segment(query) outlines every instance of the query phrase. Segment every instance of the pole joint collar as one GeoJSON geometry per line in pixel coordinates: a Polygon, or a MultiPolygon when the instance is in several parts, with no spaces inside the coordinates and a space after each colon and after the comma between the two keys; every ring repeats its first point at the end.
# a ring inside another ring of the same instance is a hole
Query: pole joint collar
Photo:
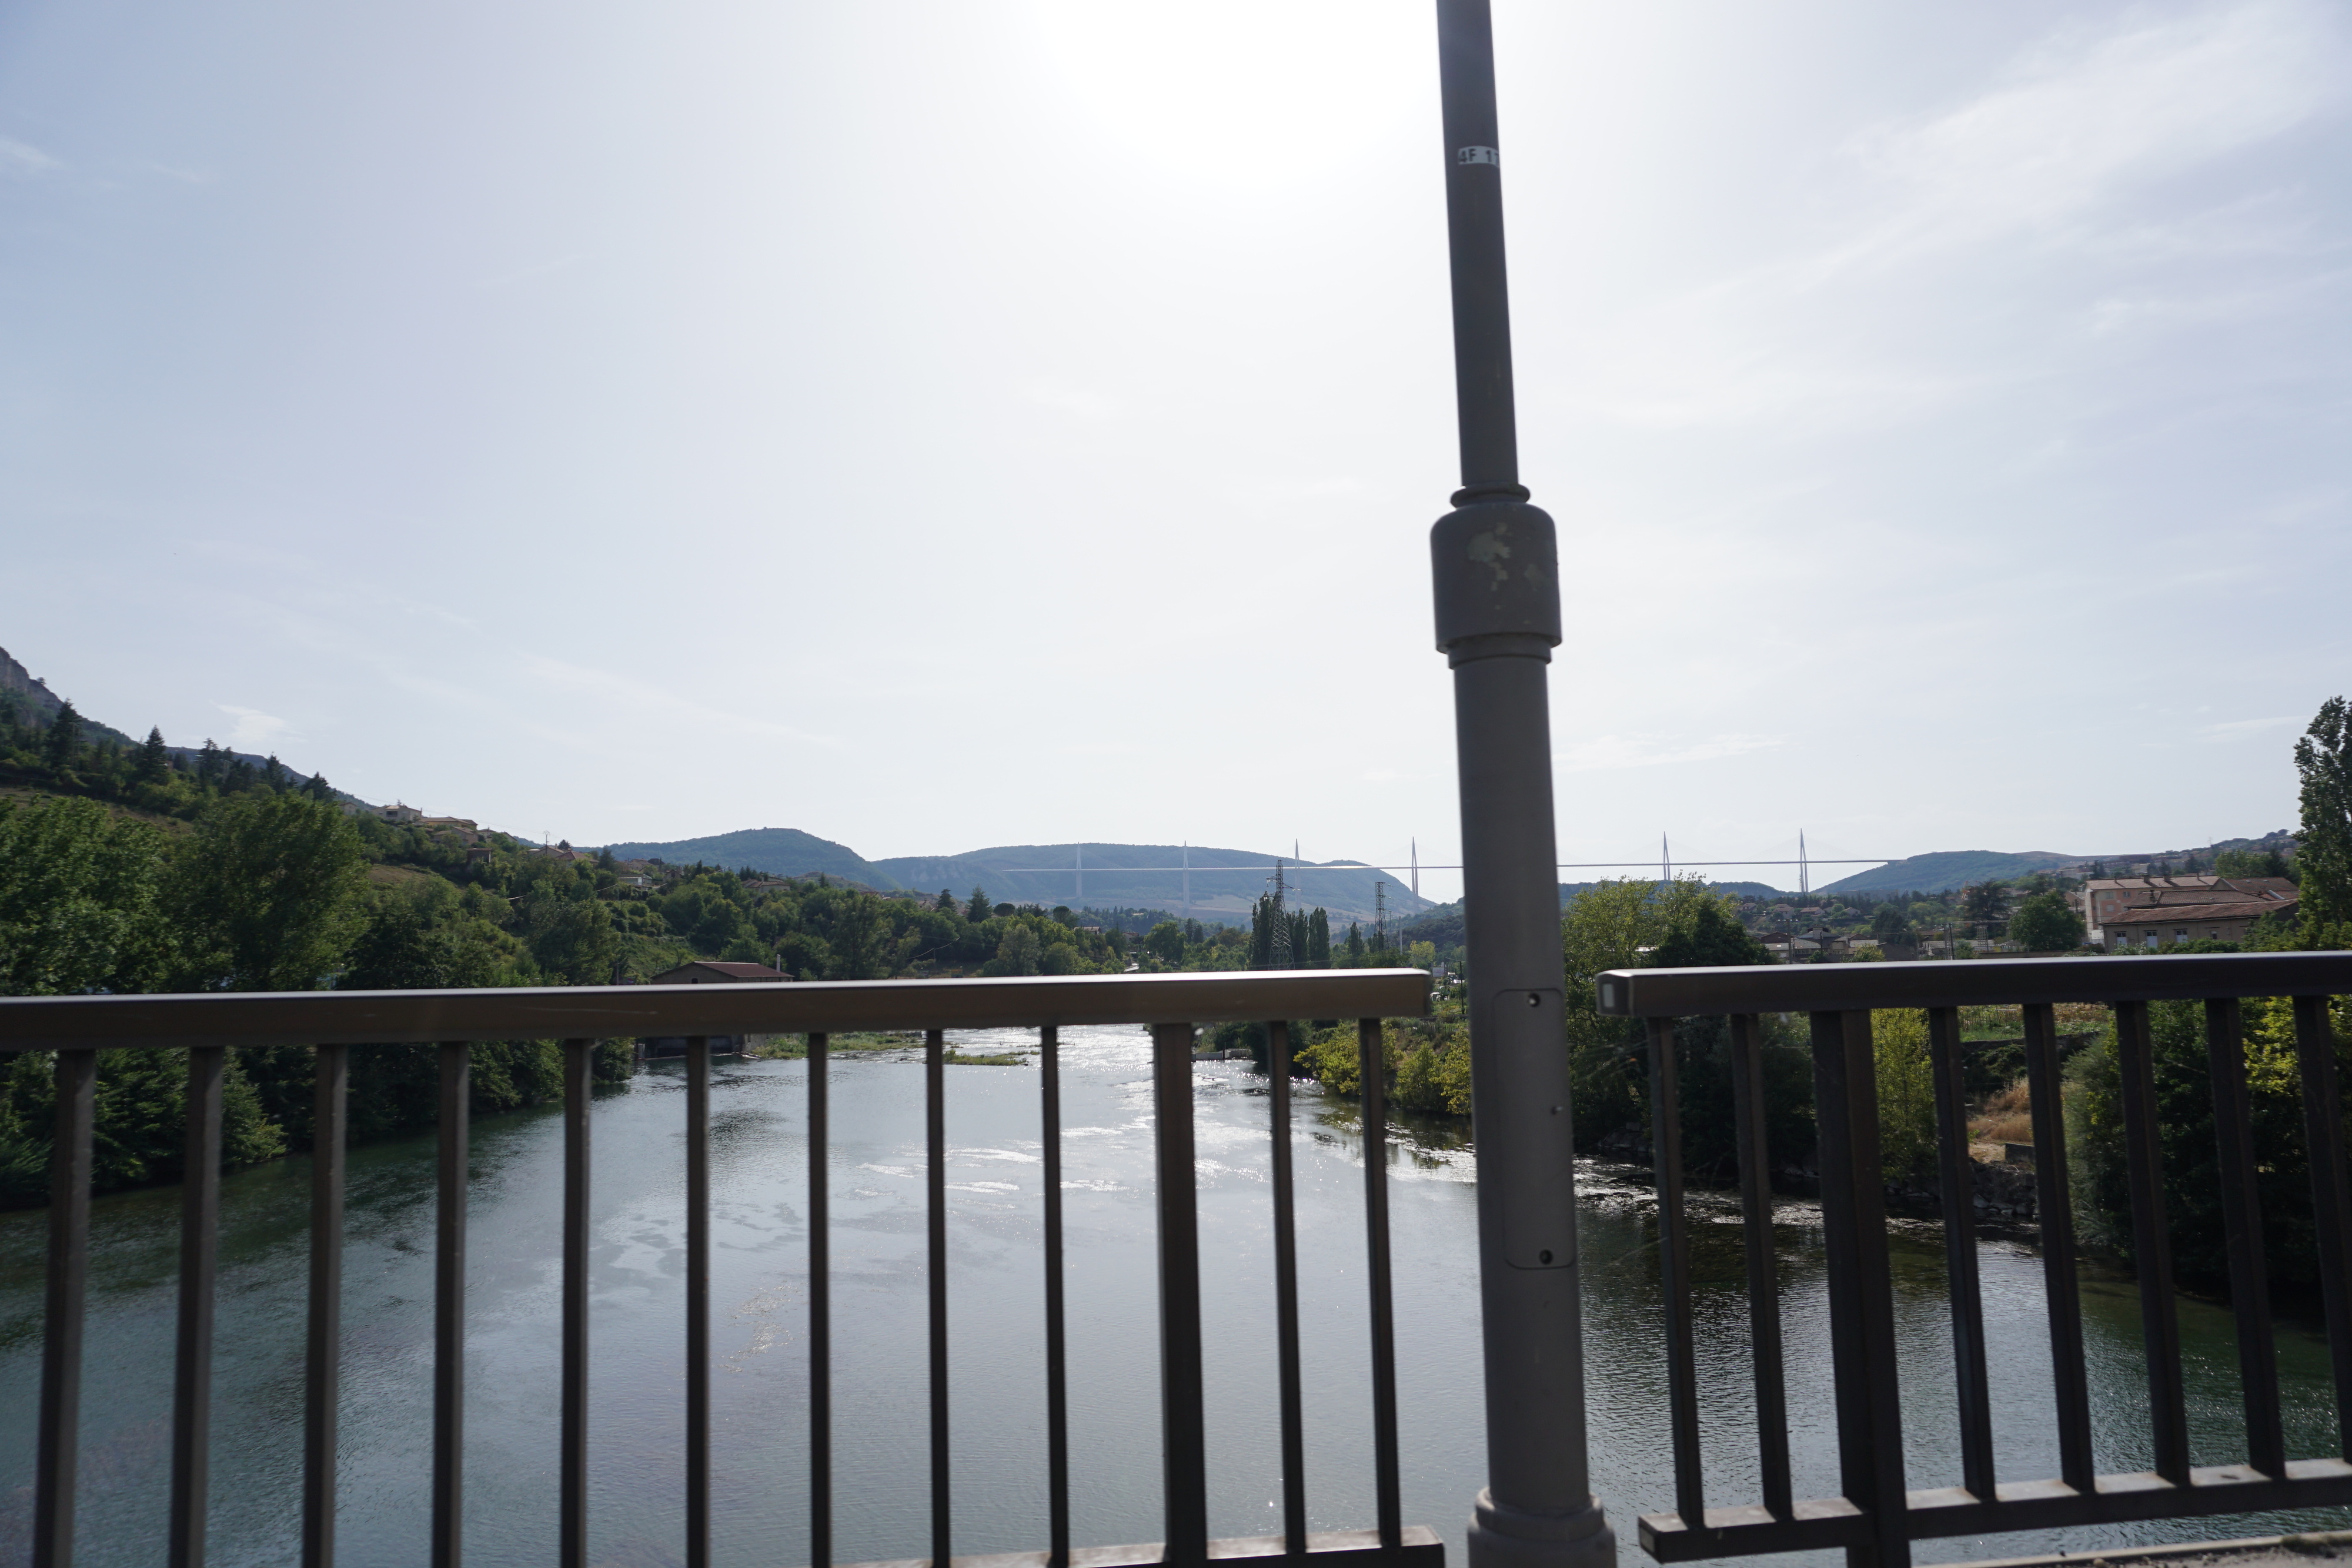
{"type": "Polygon", "coordinates": [[[1462,506],[1437,521],[1431,533],[1437,648],[1451,654],[1467,639],[1507,638],[1534,653],[1549,649],[1562,641],[1555,524],[1547,513],[1524,500],[1495,498],[1462,506]]]}

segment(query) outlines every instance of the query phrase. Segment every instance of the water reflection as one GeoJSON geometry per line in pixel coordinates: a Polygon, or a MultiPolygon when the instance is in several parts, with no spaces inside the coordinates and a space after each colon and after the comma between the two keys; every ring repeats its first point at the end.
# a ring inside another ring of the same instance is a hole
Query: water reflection
{"type": "MultiPolygon", "coordinates": [[[[839,1060],[833,1065],[837,1555],[845,1562],[928,1552],[922,1081],[908,1052],[839,1060]]],[[[804,1062],[721,1063],[713,1076],[715,1517],[723,1554],[805,1561],[804,1062]]],[[[1148,1040],[1141,1030],[1071,1030],[1064,1040],[1074,1533],[1082,1542],[1150,1541],[1160,1535],[1148,1040]]],[[[597,1103],[592,1328],[592,1557],[633,1567],[678,1561],[682,1541],[683,1082],[662,1067],[597,1103]]],[[[975,1065],[948,1074],[956,1552],[1033,1549],[1045,1542],[1037,1073],[975,1065]]],[[[467,1523],[468,1551],[484,1563],[545,1561],[553,1552],[561,1130],[551,1114],[521,1114],[477,1127],[471,1208],[467,1523]]],[[[341,1542],[353,1567],[425,1563],[430,1454],[432,1153],[429,1136],[357,1150],[352,1156],[341,1542]]],[[[212,1555],[226,1565],[297,1558],[307,1167],[292,1160],[225,1184],[212,1555]]],[[[1212,1530],[1223,1535],[1278,1528],[1265,1095],[1244,1064],[1203,1063],[1194,1072],[1209,1370],[1212,1530]]],[[[1411,1125],[1391,1156],[1406,1518],[1437,1527],[1455,1552],[1482,1459],[1472,1163],[1453,1124],[1411,1125]]],[[[100,1199],[94,1226],[80,1535],[89,1563],[145,1563],[153,1558],[166,1504],[177,1196],[165,1190],[100,1199]]],[[[1316,1528],[1361,1527],[1371,1516],[1359,1131],[1353,1108],[1301,1087],[1296,1138],[1310,1506],[1316,1528]]],[[[1634,1516],[1670,1503],[1654,1204],[1637,1172],[1588,1166],[1582,1182],[1595,1486],[1629,1544],[1634,1516]]],[[[1707,1488],[1725,1503],[1757,1496],[1747,1317],[1736,1208],[1722,1195],[1696,1194],[1693,1253],[1707,1488]]],[[[2039,1260],[2021,1241],[1988,1240],[1981,1259],[2000,1474],[2013,1479],[2057,1473],[2039,1260]]],[[[1911,1486],[1959,1480],[1940,1236],[1905,1222],[1893,1244],[1911,1486]]],[[[42,1216],[0,1219],[0,1563],[27,1562],[32,1427],[37,1393],[42,1216]]],[[[1811,1205],[1787,1201],[1777,1213],[1793,1456],[1800,1497],[1837,1490],[1821,1232],[1811,1205]]],[[[2101,1469],[2148,1463],[2137,1303],[2129,1281],[2089,1276],[2083,1293],[2101,1469]]],[[[2196,1461],[2239,1457],[2235,1356],[2227,1309],[2182,1301],[2196,1461]]],[[[2158,1523],[1923,1543],[1934,1561],[2336,1525],[2335,1513],[2158,1523]]],[[[2332,1452],[2335,1420],[2324,1341],[2296,1328],[2280,1334],[2291,1454],[2332,1452]]],[[[1019,1034],[954,1036],[972,1053],[1024,1049],[1019,1034]]]]}

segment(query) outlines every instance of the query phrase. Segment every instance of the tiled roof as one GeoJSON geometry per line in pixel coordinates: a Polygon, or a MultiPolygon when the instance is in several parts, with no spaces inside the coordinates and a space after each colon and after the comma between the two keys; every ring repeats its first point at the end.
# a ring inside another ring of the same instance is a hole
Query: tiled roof
{"type": "Polygon", "coordinates": [[[2298,900],[2291,898],[2252,901],[2190,903],[2135,906],[2108,916],[2103,924],[2109,925],[2194,925],[2200,922],[2248,920],[2296,908],[2298,900]]]}

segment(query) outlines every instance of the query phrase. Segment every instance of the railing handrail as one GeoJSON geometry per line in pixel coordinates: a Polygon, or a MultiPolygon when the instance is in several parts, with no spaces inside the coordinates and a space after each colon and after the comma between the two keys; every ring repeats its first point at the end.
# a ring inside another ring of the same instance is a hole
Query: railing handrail
{"type": "Polygon", "coordinates": [[[1423,1016],[1430,1010],[1430,975],[1418,968],[1270,971],[867,981],[716,983],[686,985],[0,998],[0,1050],[227,1045],[422,1043],[474,1040],[1180,1023],[1423,1016]]]}
{"type": "Polygon", "coordinates": [[[2221,997],[2352,995],[2352,951],[1969,960],[1937,960],[1811,965],[1617,969],[1597,976],[1599,1011],[1605,1016],[1655,1018],[1758,1013],[1821,1012],[1994,1005],[2199,999],[2221,997]]]}

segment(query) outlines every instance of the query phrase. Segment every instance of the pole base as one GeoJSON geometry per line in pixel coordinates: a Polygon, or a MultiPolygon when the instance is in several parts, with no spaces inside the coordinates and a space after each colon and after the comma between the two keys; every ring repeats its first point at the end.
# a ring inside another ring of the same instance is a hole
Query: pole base
{"type": "Polygon", "coordinates": [[[1597,1500],[1570,1513],[1532,1512],[1496,1505],[1488,1490],[1479,1491],[1466,1541],[1470,1568],[1616,1568],[1617,1541],[1597,1500]]]}

